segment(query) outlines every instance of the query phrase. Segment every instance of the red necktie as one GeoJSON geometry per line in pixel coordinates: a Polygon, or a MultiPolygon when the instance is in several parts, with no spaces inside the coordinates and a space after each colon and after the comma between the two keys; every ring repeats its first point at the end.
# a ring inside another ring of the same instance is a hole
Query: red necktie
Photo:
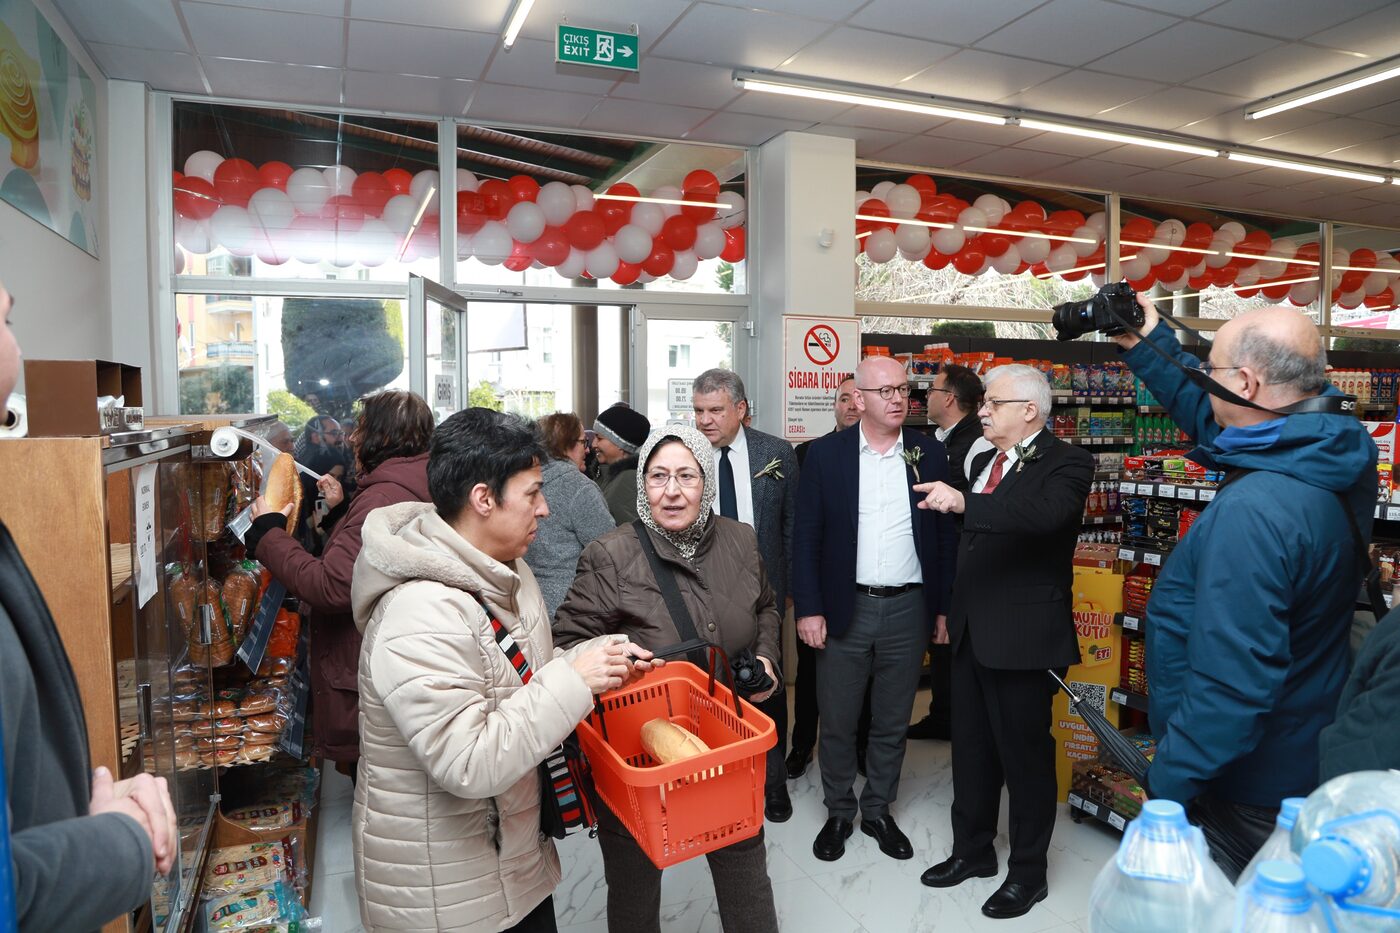
{"type": "Polygon", "coordinates": [[[1006,452],[998,452],[993,464],[989,477],[982,491],[983,494],[991,494],[1003,478],[1004,468],[1008,460],[1006,452]]]}

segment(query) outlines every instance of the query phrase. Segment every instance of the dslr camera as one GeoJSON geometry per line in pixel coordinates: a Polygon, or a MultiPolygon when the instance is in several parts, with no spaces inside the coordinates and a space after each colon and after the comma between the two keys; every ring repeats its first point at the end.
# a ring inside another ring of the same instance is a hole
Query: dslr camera
{"type": "Polygon", "coordinates": [[[744,650],[730,660],[736,689],[743,698],[748,698],[771,689],[774,684],[773,678],[769,677],[763,665],[751,651],[744,650]]]}
{"type": "Polygon", "coordinates": [[[1139,328],[1144,324],[1144,312],[1137,303],[1135,290],[1126,282],[1106,283],[1094,296],[1084,300],[1067,302],[1055,306],[1052,321],[1057,340],[1064,341],[1075,339],[1089,332],[1101,332],[1108,336],[1117,336],[1126,332],[1119,319],[1139,328]]]}

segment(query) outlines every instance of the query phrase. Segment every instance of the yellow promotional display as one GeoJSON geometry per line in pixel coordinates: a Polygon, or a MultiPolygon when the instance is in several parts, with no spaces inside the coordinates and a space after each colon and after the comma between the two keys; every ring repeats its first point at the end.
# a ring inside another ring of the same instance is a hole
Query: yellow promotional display
{"type": "MultiPolygon", "coordinates": [[[[1071,689],[1101,711],[1115,727],[1119,725],[1120,708],[1108,699],[1110,690],[1119,685],[1122,630],[1115,622],[1115,614],[1121,612],[1124,576],[1110,568],[1091,566],[1075,566],[1073,588],[1074,620],[1078,636],[1081,662],[1069,669],[1066,679],[1071,689]]],[[[1059,799],[1064,802],[1070,788],[1073,763],[1077,760],[1093,760],[1098,757],[1099,741],[1080,717],[1070,712],[1068,699],[1064,691],[1056,691],[1052,709],[1052,731],[1057,745],[1056,768],[1059,799]]]]}

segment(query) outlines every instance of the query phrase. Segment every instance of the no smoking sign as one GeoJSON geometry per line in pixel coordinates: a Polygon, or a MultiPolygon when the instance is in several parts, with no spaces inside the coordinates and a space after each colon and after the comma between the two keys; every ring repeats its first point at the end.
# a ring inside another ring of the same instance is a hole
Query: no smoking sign
{"type": "Polygon", "coordinates": [[[840,350],[840,338],[836,332],[830,325],[818,324],[809,329],[805,335],[803,345],[805,354],[810,361],[820,366],[830,365],[836,358],[840,350]]]}

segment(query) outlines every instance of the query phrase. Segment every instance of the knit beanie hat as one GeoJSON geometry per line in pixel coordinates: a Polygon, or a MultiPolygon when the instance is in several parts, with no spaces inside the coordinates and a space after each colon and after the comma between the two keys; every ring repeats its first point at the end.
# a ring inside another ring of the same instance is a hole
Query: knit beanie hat
{"type": "Polygon", "coordinates": [[[635,455],[642,444],[646,441],[651,429],[649,420],[639,412],[627,407],[616,405],[600,413],[593,426],[594,431],[612,442],[629,455],[635,455]]]}

